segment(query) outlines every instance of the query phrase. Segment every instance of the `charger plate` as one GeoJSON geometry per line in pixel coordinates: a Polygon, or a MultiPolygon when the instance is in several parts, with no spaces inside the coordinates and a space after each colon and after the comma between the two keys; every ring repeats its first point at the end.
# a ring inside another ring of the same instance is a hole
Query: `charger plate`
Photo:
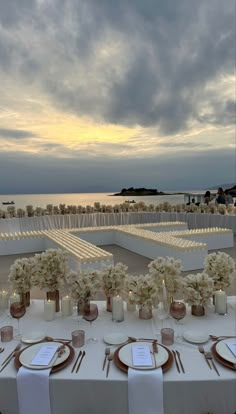
{"type": "MultiPolygon", "coordinates": [[[[51,342],[46,341],[45,342],[41,342],[36,344],[31,345],[25,348],[21,351],[16,353],[15,359],[14,364],[15,362],[15,366],[18,370],[22,365],[23,367],[22,361],[26,367],[30,369],[39,369],[32,366],[27,366],[27,362],[26,363],[23,361],[27,361],[27,358],[25,359],[23,355],[24,351],[26,355],[30,355],[32,360],[33,355],[37,352],[43,344],[47,344],[47,345],[51,342]]],[[[59,358],[52,367],[51,369],[51,373],[54,373],[59,371],[63,369],[70,364],[73,359],[75,354],[74,350],[70,345],[60,341],[55,341],[52,343],[57,343],[61,345],[65,345],[66,355],[63,357],[61,363],[59,358]]]]}
{"type": "Polygon", "coordinates": [[[236,364],[236,358],[230,350],[227,345],[227,344],[231,344],[236,343],[236,341],[234,338],[230,338],[228,339],[224,339],[216,343],[216,352],[224,359],[231,363],[236,364]]]}
{"type": "Polygon", "coordinates": [[[217,361],[226,367],[227,367],[236,371],[236,364],[233,363],[226,360],[219,355],[216,349],[217,344],[222,341],[217,341],[219,342],[214,343],[211,348],[212,354],[217,361]]]}
{"type": "MultiPolygon", "coordinates": [[[[122,362],[119,357],[119,353],[122,348],[126,346],[127,345],[123,345],[116,349],[116,350],[114,353],[113,359],[116,366],[122,371],[126,373],[128,373],[129,366],[122,362]]],[[[161,367],[164,373],[165,372],[168,370],[169,370],[173,363],[173,356],[170,350],[166,347],[158,343],[158,348],[164,348],[165,352],[166,350],[168,354],[168,358],[165,363],[162,364],[161,367]]],[[[136,344],[140,343],[138,341],[134,343],[136,344]]]]}

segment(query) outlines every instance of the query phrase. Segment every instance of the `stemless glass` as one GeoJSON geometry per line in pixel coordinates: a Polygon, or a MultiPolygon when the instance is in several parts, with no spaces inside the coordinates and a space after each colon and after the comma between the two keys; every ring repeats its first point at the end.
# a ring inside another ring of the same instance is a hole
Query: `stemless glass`
{"type": "Polygon", "coordinates": [[[17,319],[17,332],[15,336],[15,339],[21,339],[20,324],[20,318],[21,318],[25,315],[26,309],[26,307],[24,303],[20,302],[13,302],[10,306],[10,314],[13,318],[17,319]]]}
{"type": "Polygon", "coordinates": [[[90,335],[91,335],[86,341],[86,343],[95,343],[98,341],[96,337],[93,337],[91,333],[92,331],[92,322],[97,319],[98,315],[98,308],[96,304],[92,303],[91,302],[88,308],[87,308],[85,313],[84,314],[83,319],[90,322],[90,335]]]}
{"type": "Polygon", "coordinates": [[[174,318],[177,324],[177,334],[176,338],[179,339],[182,337],[182,331],[180,334],[179,330],[180,331],[179,327],[180,327],[179,321],[185,317],[186,315],[186,306],[184,302],[180,300],[176,300],[171,303],[169,311],[171,316],[174,318]]]}

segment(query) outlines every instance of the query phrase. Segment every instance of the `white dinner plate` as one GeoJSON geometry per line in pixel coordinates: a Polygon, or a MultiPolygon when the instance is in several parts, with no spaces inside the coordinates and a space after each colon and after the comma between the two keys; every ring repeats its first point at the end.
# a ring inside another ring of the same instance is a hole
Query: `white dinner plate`
{"type": "Polygon", "coordinates": [[[234,343],[236,342],[236,339],[234,338],[230,338],[218,342],[216,345],[216,351],[222,358],[231,363],[236,364],[236,358],[227,346],[227,344],[234,343]]]}
{"type": "Polygon", "coordinates": [[[37,370],[47,369],[53,366],[56,366],[60,364],[65,361],[69,357],[70,353],[70,349],[65,344],[65,351],[61,356],[57,356],[56,361],[54,358],[52,363],[46,366],[44,366],[32,365],[31,362],[34,357],[40,349],[42,346],[49,345],[58,345],[60,348],[63,344],[59,342],[50,342],[46,341],[48,342],[34,344],[26,348],[20,353],[19,360],[20,362],[24,367],[32,369],[37,370]]]}
{"type": "Polygon", "coordinates": [[[138,367],[133,365],[132,356],[132,346],[139,345],[149,346],[152,353],[152,343],[137,341],[137,342],[128,344],[123,346],[119,351],[118,355],[121,362],[125,364],[126,366],[137,369],[144,370],[152,369],[157,368],[161,366],[168,360],[169,356],[169,355],[166,349],[158,344],[157,346],[158,350],[158,353],[153,354],[153,358],[154,356],[156,361],[156,365],[155,366],[154,362],[152,367],[138,367]]]}
{"type": "Polygon", "coordinates": [[[192,330],[188,330],[190,331],[185,331],[183,334],[183,338],[187,341],[189,342],[198,344],[207,342],[209,340],[209,336],[207,333],[194,331],[192,330]]]}
{"type": "Polygon", "coordinates": [[[104,342],[111,345],[120,345],[128,341],[128,336],[122,333],[118,332],[114,333],[106,334],[104,337],[104,342]]]}
{"type": "Polygon", "coordinates": [[[39,342],[45,339],[46,334],[44,333],[46,332],[36,331],[35,332],[27,333],[28,334],[23,334],[21,340],[23,343],[32,344],[39,342]]]}

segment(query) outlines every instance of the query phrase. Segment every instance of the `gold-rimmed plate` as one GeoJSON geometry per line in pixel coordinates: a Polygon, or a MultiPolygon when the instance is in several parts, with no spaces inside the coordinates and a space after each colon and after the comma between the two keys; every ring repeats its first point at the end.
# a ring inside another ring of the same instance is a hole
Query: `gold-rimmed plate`
{"type": "Polygon", "coordinates": [[[234,370],[236,371],[236,364],[233,363],[226,360],[218,354],[217,349],[216,351],[216,347],[218,343],[219,342],[217,342],[213,344],[211,348],[212,354],[216,360],[224,366],[234,370]]]}

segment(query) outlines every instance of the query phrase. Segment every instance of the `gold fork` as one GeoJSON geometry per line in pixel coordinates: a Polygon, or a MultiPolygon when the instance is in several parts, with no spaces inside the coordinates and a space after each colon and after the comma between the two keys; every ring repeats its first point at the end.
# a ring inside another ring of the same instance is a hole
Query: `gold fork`
{"type": "Polygon", "coordinates": [[[108,356],[108,364],[107,367],[106,376],[107,378],[109,374],[110,364],[110,363],[113,359],[113,355],[111,352],[108,356]]]}
{"type": "Polygon", "coordinates": [[[209,359],[207,359],[206,354],[206,353],[203,346],[199,345],[198,348],[199,352],[204,356],[209,368],[212,369],[211,365],[210,364],[209,359]]]}
{"type": "Polygon", "coordinates": [[[104,371],[106,363],[108,359],[108,357],[110,353],[110,349],[111,348],[107,347],[105,349],[105,355],[104,357],[103,368],[102,368],[104,371]]]}

